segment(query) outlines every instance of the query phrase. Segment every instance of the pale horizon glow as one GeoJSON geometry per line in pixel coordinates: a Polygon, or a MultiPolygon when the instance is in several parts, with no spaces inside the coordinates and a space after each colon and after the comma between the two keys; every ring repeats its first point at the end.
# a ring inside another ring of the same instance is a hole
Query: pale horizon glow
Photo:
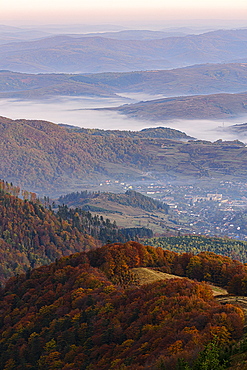
{"type": "Polygon", "coordinates": [[[5,24],[16,23],[21,24],[34,24],[37,22],[40,24],[70,22],[70,23],[77,22],[89,23],[98,22],[104,23],[109,22],[144,22],[151,22],[176,19],[237,19],[242,20],[247,19],[247,4],[246,0],[208,0],[207,2],[200,0],[168,0],[154,0],[150,1],[144,0],[92,0],[88,2],[76,0],[67,1],[63,0],[41,0],[34,1],[28,0],[9,0],[1,3],[0,23],[5,24]]]}

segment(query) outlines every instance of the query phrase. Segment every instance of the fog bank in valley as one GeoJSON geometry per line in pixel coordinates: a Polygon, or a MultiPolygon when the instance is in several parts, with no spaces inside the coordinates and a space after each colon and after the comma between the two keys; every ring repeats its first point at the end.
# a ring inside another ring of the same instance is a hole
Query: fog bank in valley
{"type": "MultiPolygon", "coordinates": [[[[142,96],[138,94],[124,94],[114,99],[104,98],[94,98],[64,97],[57,99],[49,99],[42,101],[26,101],[7,99],[0,99],[0,115],[13,119],[36,119],[72,125],[80,127],[90,128],[111,129],[128,130],[135,131],[150,127],[156,127],[160,126],[173,128],[185,132],[189,135],[199,139],[214,141],[219,139],[228,140],[233,140],[238,139],[247,142],[247,137],[243,137],[242,133],[231,133],[226,130],[228,126],[243,123],[247,121],[247,117],[242,117],[238,119],[225,121],[203,120],[171,120],[159,122],[150,122],[143,120],[137,120],[129,118],[116,112],[92,110],[95,108],[112,107],[127,103],[132,103],[144,98],[151,98],[146,96],[142,96]]],[[[152,96],[152,100],[158,97],[152,96]]]]}

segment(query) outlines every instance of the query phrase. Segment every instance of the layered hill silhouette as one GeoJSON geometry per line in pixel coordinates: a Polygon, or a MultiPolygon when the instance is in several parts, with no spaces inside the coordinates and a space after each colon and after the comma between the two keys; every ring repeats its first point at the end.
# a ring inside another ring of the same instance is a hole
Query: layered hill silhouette
{"type": "Polygon", "coordinates": [[[97,26],[95,25],[91,27],[88,25],[83,27],[82,25],[64,26],[55,25],[44,27],[34,27],[30,28],[10,26],[4,25],[0,25],[0,29],[1,33],[0,38],[0,44],[7,44],[11,42],[27,41],[36,40],[62,34],[74,37],[91,36],[98,36],[108,38],[127,40],[158,39],[175,36],[184,36],[188,34],[199,33],[203,33],[198,30],[187,28],[168,29],[164,31],[138,30],[118,30],[122,27],[107,26],[97,26]],[[95,32],[96,28],[101,29],[101,32],[95,32]],[[106,31],[107,27],[113,30],[111,31],[106,31]]]}
{"type": "Polygon", "coordinates": [[[246,44],[247,40],[247,29],[238,30],[222,30],[210,32],[199,35],[189,35],[182,37],[176,37],[148,40],[122,40],[100,37],[76,37],[64,35],[45,38],[39,40],[22,42],[16,42],[2,45],[0,55],[0,69],[6,69],[21,72],[30,72],[34,73],[45,72],[89,72],[128,71],[182,67],[194,64],[236,62],[246,62],[247,54],[246,44]]]}
{"type": "Polygon", "coordinates": [[[87,33],[86,36],[98,36],[106,38],[124,40],[141,40],[160,39],[177,36],[185,36],[188,34],[192,34],[194,33],[192,29],[186,28],[178,28],[176,29],[169,29],[162,31],[140,30],[126,30],[111,32],[112,31],[105,32],[95,33],[97,32],[91,33],[87,33]]]}
{"type": "Polygon", "coordinates": [[[69,126],[65,128],[49,122],[25,120],[12,120],[2,117],[0,121],[1,149],[0,176],[8,181],[27,189],[45,195],[68,193],[72,191],[81,191],[84,186],[94,181],[98,184],[105,179],[125,180],[123,181],[159,178],[176,179],[181,180],[207,178],[242,179],[247,177],[246,166],[247,150],[244,144],[238,141],[228,142],[219,141],[214,143],[202,141],[194,141],[179,131],[163,128],[152,129],[139,132],[131,132],[113,131],[111,136],[109,131],[79,130],[69,126]]]}
{"type": "Polygon", "coordinates": [[[26,41],[38,39],[51,36],[51,33],[50,33],[46,31],[34,28],[27,28],[3,25],[1,23],[0,28],[0,44],[6,44],[12,42],[26,41]]]}
{"type": "Polygon", "coordinates": [[[208,64],[194,65],[192,66],[167,70],[157,70],[141,71],[125,73],[104,73],[83,75],[75,76],[75,79],[82,82],[100,84],[111,87],[116,92],[143,92],[151,94],[163,94],[167,96],[185,95],[206,94],[225,92],[231,93],[238,92],[246,92],[247,70],[246,63],[232,63],[212,64],[208,64]]]}
{"type": "Polygon", "coordinates": [[[132,92],[154,94],[162,94],[166,96],[191,95],[199,94],[228,93],[235,93],[247,91],[247,63],[232,63],[230,64],[206,64],[168,70],[142,71],[137,72],[119,73],[77,74],[49,74],[45,73],[39,74],[21,73],[2,70],[0,73],[0,97],[5,98],[36,99],[44,99],[54,96],[90,96],[113,97],[124,92],[132,92]]]}
{"type": "MultiPolygon", "coordinates": [[[[247,93],[229,94],[223,93],[225,94],[202,95],[175,97],[141,102],[133,104],[128,104],[115,108],[108,108],[106,110],[116,111],[132,118],[150,121],[155,121],[157,122],[172,119],[220,119],[235,118],[241,116],[245,116],[247,113],[247,93]]],[[[106,108],[98,108],[101,110],[106,108]]]]}
{"type": "Polygon", "coordinates": [[[109,86],[105,86],[99,83],[89,83],[81,81],[78,75],[56,74],[40,74],[20,73],[2,70],[0,73],[0,97],[5,98],[36,99],[46,99],[52,96],[99,96],[104,97],[115,96],[114,90],[109,86]]]}

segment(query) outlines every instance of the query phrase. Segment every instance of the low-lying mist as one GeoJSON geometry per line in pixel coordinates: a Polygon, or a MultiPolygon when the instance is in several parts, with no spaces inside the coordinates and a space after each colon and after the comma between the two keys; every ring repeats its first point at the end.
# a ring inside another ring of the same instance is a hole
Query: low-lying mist
{"type": "Polygon", "coordinates": [[[247,135],[246,137],[241,133],[234,133],[227,130],[229,126],[246,122],[247,117],[241,117],[237,119],[224,121],[208,120],[170,120],[159,122],[151,122],[129,118],[116,112],[92,110],[95,108],[112,107],[127,103],[134,102],[141,97],[132,95],[130,100],[129,94],[124,94],[127,97],[121,96],[114,98],[93,98],[65,97],[48,99],[41,101],[30,101],[7,99],[0,99],[0,115],[13,119],[37,119],[50,121],[56,123],[60,123],[89,128],[111,129],[128,130],[135,131],[150,127],[156,127],[160,126],[173,128],[185,132],[189,135],[199,139],[213,141],[220,139],[225,140],[236,140],[247,141],[247,135]]]}

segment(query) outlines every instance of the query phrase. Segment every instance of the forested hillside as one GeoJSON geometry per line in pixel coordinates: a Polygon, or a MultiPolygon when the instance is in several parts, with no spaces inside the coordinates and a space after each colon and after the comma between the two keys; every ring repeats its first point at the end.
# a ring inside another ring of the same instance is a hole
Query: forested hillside
{"type": "Polygon", "coordinates": [[[74,132],[83,133],[95,136],[95,135],[100,136],[111,136],[111,138],[130,138],[134,139],[141,138],[139,139],[152,138],[182,140],[188,140],[194,138],[187,135],[187,134],[178,130],[166,127],[161,127],[149,128],[143,129],[139,131],[110,130],[83,128],[78,127],[64,124],[60,124],[58,125],[68,130],[69,131],[73,130],[74,132]]]}
{"type": "Polygon", "coordinates": [[[224,237],[219,238],[215,237],[211,237],[200,235],[180,235],[182,236],[162,237],[157,237],[146,240],[143,244],[151,245],[179,253],[184,252],[196,254],[203,252],[209,251],[235,259],[243,263],[247,263],[247,242],[240,240],[235,240],[230,238],[224,237]]]}
{"type": "Polygon", "coordinates": [[[67,206],[75,208],[81,208],[80,212],[90,211],[92,214],[100,219],[103,218],[114,223],[115,221],[121,229],[118,233],[118,238],[110,237],[104,239],[105,242],[117,240],[121,241],[134,240],[142,240],[152,234],[163,233],[165,228],[175,226],[169,217],[169,206],[165,203],[144,195],[133,190],[128,190],[123,193],[101,192],[98,191],[94,192],[85,190],[80,192],[72,193],[59,197],[55,204],[69,205],[67,206]],[[120,234],[125,235],[125,239],[122,239],[120,234]]]}
{"type": "Polygon", "coordinates": [[[78,252],[89,250],[110,242],[134,240],[141,238],[153,237],[152,230],[143,227],[135,228],[119,228],[115,222],[111,223],[109,219],[93,215],[88,211],[84,211],[79,208],[71,209],[64,205],[59,207],[57,212],[52,212],[50,205],[48,208],[41,204],[36,198],[36,194],[28,191],[21,191],[19,187],[14,186],[0,179],[0,255],[1,259],[0,274],[0,283],[4,281],[11,276],[25,272],[30,268],[50,263],[63,256],[78,252]],[[23,199],[18,198],[18,195],[22,197],[23,199]]]}
{"type": "Polygon", "coordinates": [[[103,270],[109,278],[114,280],[114,282],[120,282],[124,284],[129,284],[133,283],[132,278],[131,269],[138,267],[151,267],[166,273],[187,277],[199,281],[207,281],[227,289],[234,294],[247,295],[247,286],[243,283],[247,277],[247,267],[242,263],[225,256],[221,256],[209,251],[203,252],[196,255],[192,253],[176,253],[172,251],[163,249],[159,247],[144,246],[136,242],[128,242],[124,244],[116,243],[111,245],[107,245],[95,250],[89,251],[88,255],[91,265],[99,268],[103,270]]]}
{"type": "Polygon", "coordinates": [[[39,203],[34,201],[23,200],[2,190],[0,192],[0,253],[1,257],[0,276],[0,281],[2,282],[14,274],[19,274],[25,272],[30,268],[50,263],[63,256],[97,247],[101,244],[91,236],[78,231],[78,229],[69,222],[57,217],[52,211],[45,208],[39,203]]]}
{"type": "Polygon", "coordinates": [[[109,137],[95,136],[82,133],[68,132],[64,129],[52,123],[42,121],[12,120],[2,117],[0,120],[0,134],[2,139],[0,173],[8,182],[23,183],[34,191],[40,190],[45,187],[46,191],[46,196],[49,190],[70,188],[73,187],[74,182],[85,183],[85,176],[87,173],[87,181],[100,175],[102,177],[106,176],[108,172],[113,172],[117,170],[123,172],[127,175],[134,172],[133,165],[137,174],[141,175],[141,171],[136,168],[148,165],[153,154],[145,152],[145,144],[136,139],[128,138],[117,138],[113,140],[109,137]],[[106,169],[108,163],[111,164],[112,168],[106,169]]]}
{"type": "Polygon", "coordinates": [[[79,132],[69,130],[49,122],[42,121],[12,120],[0,117],[0,133],[2,144],[0,151],[1,158],[0,169],[0,176],[10,182],[20,185],[24,188],[47,195],[60,195],[69,191],[81,190],[85,184],[99,183],[106,179],[139,181],[143,179],[172,179],[176,180],[209,178],[222,179],[241,179],[246,178],[247,149],[242,142],[225,142],[219,141],[214,143],[202,141],[192,141],[186,142],[170,138],[171,133],[168,129],[169,139],[165,138],[165,131],[160,129],[142,132],[142,137],[118,135],[114,130],[114,135],[95,135],[93,131],[79,132]]]}
{"type": "Polygon", "coordinates": [[[82,208],[69,208],[65,205],[61,206],[58,206],[58,210],[56,213],[57,216],[69,221],[74,226],[81,232],[92,236],[104,244],[111,242],[118,241],[122,242],[130,240],[135,240],[140,238],[144,239],[144,238],[153,236],[152,230],[144,227],[139,227],[119,228],[114,220],[112,223],[108,218],[104,219],[103,217],[96,214],[93,215],[91,212],[83,210],[82,208]]]}
{"type": "MultiPolygon", "coordinates": [[[[99,248],[99,242],[90,235],[120,237],[116,225],[80,209],[70,209],[66,206],[60,206],[56,214],[39,203],[34,194],[1,180],[0,185],[0,250],[1,264],[0,277],[5,286],[0,289],[0,369],[25,370],[61,369],[86,370],[140,370],[148,369],[152,370],[175,369],[178,365],[180,370],[199,370],[201,365],[215,362],[224,369],[232,354],[229,350],[243,335],[244,314],[242,309],[231,304],[222,305],[213,298],[212,289],[204,281],[226,288],[230,294],[246,295],[247,267],[238,261],[209,252],[179,254],[165,249],[146,246],[134,241],[111,243],[99,248]],[[144,267],[171,274],[177,275],[181,278],[140,285],[131,268],[144,267]],[[209,357],[212,349],[216,357],[209,357]],[[6,281],[7,276],[17,275],[6,281]],[[41,264],[47,265],[34,269],[41,264]]],[[[131,195],[142,201],[135,192],[131,195]]]]}
{"type": "MultiPolygon", "coordinates": [[[[145,247],[138,243],[130,242],[125,244],[112,244],[88,253],[79,253],[65,257],[53,264],[36,269],[8,281],[5,289],[1,291],[0,310],[0,329],[2,336],[0,347],[0,368],[20,370],[55,369],[115,370],[170,369],[202,369],[202,365],[225,368],[230,356],[229,347],[242,337],[243,329],[243,310],[230,304],[222,305],[214,300],[211,290],[207,285],[186,279],[175,279],[158,282],[139,287],[131,279],[130,268],[136,266],[150,266],[171,269],[182,267],[193,273],[197,268],[194,257],[187,254],[182,255],[149,247],[145,247]]],[[[213,267],[222,266],[222,262],[237,272],[241,271],[246,276],[246,268],[242,265],[212,254],[206,255],[200,260],[204,262],[204,272],[213,267]]],[[[230,279],[230,270],[222,274],[222,279],[230,279]]]]}

